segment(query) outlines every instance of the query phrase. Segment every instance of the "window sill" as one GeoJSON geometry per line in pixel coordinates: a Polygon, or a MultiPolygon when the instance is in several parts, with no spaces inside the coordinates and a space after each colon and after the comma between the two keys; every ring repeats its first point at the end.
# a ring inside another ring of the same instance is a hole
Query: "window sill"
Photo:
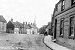
{"type": "Polygon", "coordinates": [[[63,38],[63,35],[58,36],[63,38]]]}
{"type": "Polygon", "coordinates": [[[70,36],[67,38],[71,39],[74,39],[74,36],[70,36]]]}

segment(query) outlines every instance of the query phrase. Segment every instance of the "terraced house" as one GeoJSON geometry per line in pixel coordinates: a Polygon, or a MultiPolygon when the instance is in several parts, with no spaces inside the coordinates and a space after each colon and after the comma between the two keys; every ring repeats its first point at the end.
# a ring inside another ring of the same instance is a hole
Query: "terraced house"
{"type": "Polygon", "coordinates": [[[75,49],[75,0],[60,0],[55,6],[52,19],[52,26],[53,38],[56,39],[56,42],[62,45],[70,48],[75,49]]]}

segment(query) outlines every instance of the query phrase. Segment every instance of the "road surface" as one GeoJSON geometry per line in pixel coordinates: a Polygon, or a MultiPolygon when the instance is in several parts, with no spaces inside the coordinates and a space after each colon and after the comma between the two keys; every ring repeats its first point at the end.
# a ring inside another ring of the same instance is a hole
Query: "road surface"
{"type": "Polygon", "coordinates": [[[21,49],[26,50],[49,50],[51,49],[47,47],[43,42],[43,40],[44,36],[38,35],[34,35],[20,34],[0,34],[0,50],[23,50],[21,49]]]}

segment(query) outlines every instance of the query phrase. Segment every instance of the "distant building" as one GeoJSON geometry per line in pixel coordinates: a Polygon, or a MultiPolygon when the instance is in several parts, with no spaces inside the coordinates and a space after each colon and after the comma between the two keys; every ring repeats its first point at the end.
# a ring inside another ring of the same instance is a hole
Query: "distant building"
{"type": "Polygon", "coordinates": [[[29,29],[30,31],[30,27],[29,27],[27,22],[25,22],[27,23],[23,22],[23,30],[22,28],[23,32],[21,33],[26,34],[27,34],[28,31],[30,33],[29,29]]]}
{"type": "Polygon", "coordinates": [[[6,32],[9,33],[14,33],[14,28],[13,19],[12,19],[7,23],[6,28],[6,32]]]}
{"type": "Polygon", "coordinates": [[[23,25],[23,24],[17,21],[15,22],[14,23],[12,18],[7,24],[9,28],[8,27],[7,29],[7,33],[16,33],[21,34],[22,33],[23,25]],[[9,27],[9,26],[10,26],[11,27],[9,27]],[[13,29],[13,27],[14,27],[14,28],[13,29]]]}
{"type": "Polygon", "coordinates": [[[48,24],[46,28],[47,33],[48,35],[52,35],[51,24],[51,22],[48,22],[48,24]]]}
{"type": "Polygon", "coordinates": [[[67,47],[72,48],[75,50],[75,0],[60,0],[55,6],[53,15],[52,20],[52,26],[53,38],[56,39],[56,42],[62,45],[67,47]]]}
{"type": "Polygon", "coordinates": [[[11,22],[14,26],[14,30],[8,29],[15,32],[12,33],[21,34],[38,34],[38,29],[35,24],[36,23],[29,23],[25,22],[21,23],[17,21],[15,22],[14,23],[12,18],[11,21],[11,22]]]}
{"type": "Polygon", "coordinates": [[[38,30],[38,29],[35,25],[31,23],[30,25],[30,23],[26,24],[28,23],[24,24],[24,32],[27,34],[37,34],[38,30]]]}
{"type": "Polygon", "coordinates": [[[23,24],[17,21],[12,23],[14,24],[14,33],[22,34],[20,33],[22,33],[23,25],[23,24]]]}
{"type": "Polygon", "coordinates": [[[7,23],[3,16],[1,14],[0,17],[0,32],[6,32],[6,23],[7,23]]]}
{"type": "Polygon", "coordinates": [[[31,26],[30,31],[31,29],[31,34],[38,34],[38,29],[34,23],[29,26],[31,26]]]}

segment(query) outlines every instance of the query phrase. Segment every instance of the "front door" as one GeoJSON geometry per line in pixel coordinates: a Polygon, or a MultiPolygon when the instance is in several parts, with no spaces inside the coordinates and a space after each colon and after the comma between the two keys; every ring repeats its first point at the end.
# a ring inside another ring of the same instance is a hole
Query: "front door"
{"type": "Polygon", "coordinates": [[[54,39],[56,39],[57,27],[57,19],[55,19],[55,23],[54,32],[54,39]]]}

